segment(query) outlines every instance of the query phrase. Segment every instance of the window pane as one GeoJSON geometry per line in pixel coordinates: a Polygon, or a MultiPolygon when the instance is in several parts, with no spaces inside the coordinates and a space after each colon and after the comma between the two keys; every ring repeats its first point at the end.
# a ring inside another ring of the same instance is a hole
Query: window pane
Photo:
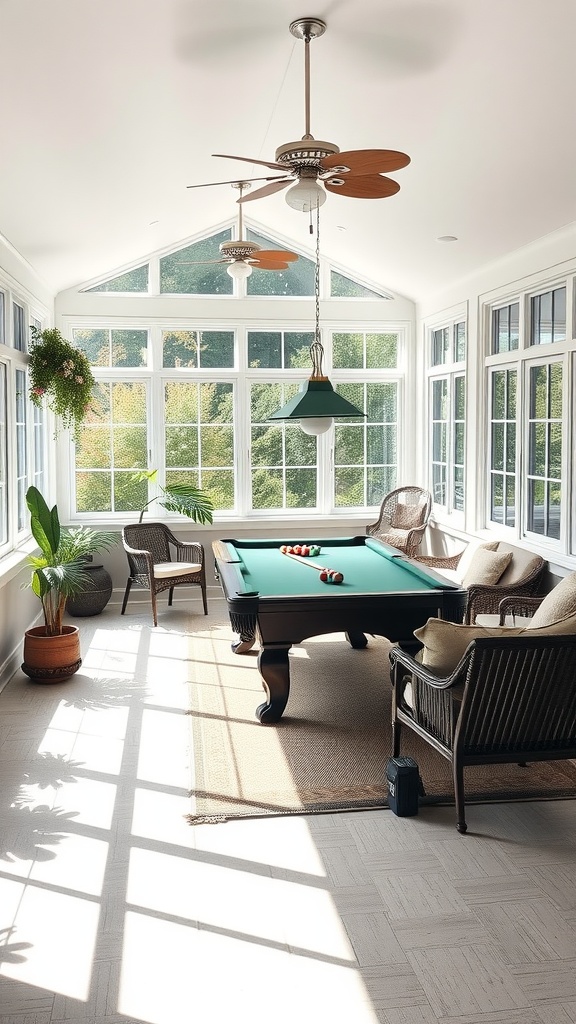
{"type": "Polygon", "coordinates": [[[117,367],[135,367],[147,365],[148,355],[147,351],[148,343],[148,332],[144,330],[111,330],[111,365],[117,367]]]}
{"type": "Polygon", "coordinates": [[[366,334],[366,366],[368,369],[393,368],[397,367],[398,357],[398,336],[394,334],[377,333],[379,334],[366,334]]]}
{"type": "Polygon", "coordinates": [[[455,361],[462,362],[466,359],[466,323],[459,323],[455,325],[455,361]]]}
{"type": "Polygon", "coordinates": [[[337,298],[342,297],[378,298],[379,299],[387,297],[362,285],[331,269],[330,278],[330,291],[331,297],[337,298]]]}
{"type": "Polygon", "coordinates": [[[492,352],[497,353],[507,352],[518,349],[519,341],[519,303],[513,303],[502,308],[493,310],[492,321],[492,352]]]}
{"type": "MultiPolygon", "coordinates": [[[[164,439],[166,456],[167,482],[191,483],[207,491],[217,509],[223,508],[219,503],[229,488],[223,484],[224,478],[215,477],[212,473],[216,468],[228,477],[234,466],[234,434],[232,418],[233,402],[233,385],[229,383],[199,383],[191,381],[167,381],[164,388],[165,410],[165,424],[164,439]],[[206,479],[217,483],[216,494],[209,490],[206,479]]],[[[233,503],[225,506],[232,509],[233,503]]]]}
{"type": "Polygon", "coordinates": [[[527,529],[537,533],[557,540],[560,535],[562,443],[561,400],[562,378],[562,365],[558,361],[547,365],[530,368],[529,383],[529,405],[530,411],[529,432],[528,485],[527,529]]]}
{"type": "Polygon", "coordinates": [[[148,264],[130,271],[90,288],[84,290],[87,292],[148,292],[148,273],[149,271],[148,264]]]}
{"type": "Polygon", "coordinates": [[[333,351],[333,366],[337,369],[342,368],[347,369],[362,368],[364,355],[364,334],[357,332],[355,333],[335,333],[332,335],[333,351]]]}
{"type": "MultiPolygon", "coordinates": [[[[335,473],[335,507],[355,507],[364,505],[364,471],[359,467],[337,467],[335,473]]],[[[374,504],[382,500],[383,494],[379,494],[381,495],[375,499],[374,504]]]]}
{"type": "Polygon", "coordinates": [[[28,481],[27,436],[28,432],[26,374],[23,370],[16,370],[16,391],[15,414],[16,440],[16,473],[17,495],[17,527],[19,531],[26,528],[28,512],[25,497],[28,481]]]}
{"type": "Polygon", "coordinates": [[[167,368],[196,368],[198,364],[198,332],[185,330],[162,331],[163,366],[167,368]]]}
{"type": "Polygon", "coordinates": [[[300,369],[309,369],[312,365],[312,359],[310,353],[310,348],[314,340],[314,336],[313,332],[284,332],[284,366],[288,368],[300,369]]]}
{"type": "Polygon", "coordinates": [[[8,542],[8,500],[7,477],[7,416],[6,367],[5,363],[0,363],[0,545],[8,542]]]}
{"type": "Polygon", "coordinates": [[[448,361],[449,347],[449,329],[445,327],[432,332],[432,366],[444,364],[448,361]]]}
{"type": "Polygon", "coordinates": [[[566,340],[566,288],[562,287],[531,297],[531,345],[541,345],[566,340]]]}
{"type": "Polygon", "coordinates": [[[200,366],[204,368],[229,368],[234,366],[234,331],[202,331],[200,338],[200,366]]]}
{"type": "Polygon", "coordinates": [[[248,366],[256,368],[280,368],[282,364],[282,335],[280,331],[272,332],[248,331],[248,366]]]}
{"type": "Polygon", "coordinates": [[[24,321],[24,309],[19,303],[13,302],[13,321],[14,343],[14,348],[23,352],[27,352],[27,340],[24,321]]]}
{"type": "Polygon", "coordinates": [[[79,433],[75,453],[76,508],[81,512],[112,512],[137,511],[143,507],[147,499],[148,491],[146,482],[132,480],[136,471],[147,469],[147,437],[146,388],[143,382],[116,382],[101,382],[94,391],[89,413],[79,433]]]}
{"type": "Polygon", "coordinates": [[[199,241],[160,259],[160,293],[223,295],[231,295],[233,291],[233,279],[227,274],[226,264],[215,262],[221,259],[220,243],[231,240],[230,228],[219,233],[199,241]]]}

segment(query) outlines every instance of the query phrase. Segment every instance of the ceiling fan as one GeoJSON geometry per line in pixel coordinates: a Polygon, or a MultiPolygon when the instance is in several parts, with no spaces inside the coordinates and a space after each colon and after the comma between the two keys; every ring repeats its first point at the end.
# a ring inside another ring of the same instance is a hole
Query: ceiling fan
{"type": "Polygon", "coordinates": [[[373,199],[389,197],[399,191],[399,183],[381,173],[401,169],[410,163],[410,157],[400,151],[379,149],[342,151],[334,143],[315,140],[310,131],[310,70],[309,47],[311,40],[324,34],[327,24],[319,18],[304,18],[293,21],[289,27],[291,34],[305,42],[305,133],[301,140],[284,144],[275,151],[275,162],[223,154],[212,154],[217,157],[240,160],[282,171],[282,175],[267,179],[269,183],[259,188],[250,195],[238,198],[240,204],[270,195],[292,185],[286,195],[288,206],[308,214],[326,201],[326,190],[355,198],[373,199]]]}
{"type": "MultiPolygon", "coordinates": [[[[181,261],[182,264],[192,265],[209,264],[228,264],[227,272],[233,279],[242,280],[250,276],[253,268],[278,271],[287,269],[290,263],[299,259],[297,254],[287,250],[263,250],[257,243],[242,239],[243,224],[242,219],[242,206],[240,206],[238,220],[238,237],[230,241],[222,242],[219,247],[222,257],[216,260],[194,261],[181,261]]],[[[242,202],[244,190],[251,188],[251,183],[247,181],[232,181],[212,184],[229,184],[240,191],[240,197],[238,202],[242,202]]],[[[206,186],[187,186],[190,188],[206,186]]],[[[252,179],[256,180],[269,180],[267,179],[252,179]]]]}

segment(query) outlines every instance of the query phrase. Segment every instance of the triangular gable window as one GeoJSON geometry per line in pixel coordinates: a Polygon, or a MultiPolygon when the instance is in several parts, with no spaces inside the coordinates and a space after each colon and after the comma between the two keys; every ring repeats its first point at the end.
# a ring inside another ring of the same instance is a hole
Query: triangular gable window
{"type": "Polygon", "coordinates": [[[349,278],[331,269],[330,288],[330,293],[332,298],[340,298],[344,297],[390,299],[389,295],[372,290],[349,278]]]}
{"type": "MultiPolygon", "coordinates": [[[[247,280],[247,295],[252,296],[312,296],[314,292],[314,277],[315,267],[314,262],[300,255],[297,261],[290,263],[287,269],[281,271],[253,269],[251,276],[247,280]]],[[[251,230],[247,234],[248,240],[255,242],[264,249],[283,249],[287,247],[251,230]]]]}
{"type": "Polygon", "coordinates": [[[148,292],[149,284],[149,266],[146,264],[103,282],[95,286],[85,289],[86,292],[128,292],[137,293],[148,292]]]}
{"type": "Polygon", "coordinates": [[[166,294],[228,295],[233,293],[233,280],[227,273],[227,264],[218,262],[221,257],[219,246],[222,242],[231,240],[231,229],[226,229],[219,233],[203,239],[165,256],[160,259],[160,292],[166,294]]]}

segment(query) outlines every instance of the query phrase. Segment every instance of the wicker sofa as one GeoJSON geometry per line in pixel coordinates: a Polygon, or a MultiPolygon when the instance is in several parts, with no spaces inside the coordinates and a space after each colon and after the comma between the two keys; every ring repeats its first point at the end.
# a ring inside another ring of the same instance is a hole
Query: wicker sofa
{"type": "MultiPolygon", "coordinates": [[[[467,586],[468,595],[464,619],[465,623],[473,623],[479,615],[500,615],[500,602],[507,597],[533,597],[540,594],[543,590],[547,564],[544,558],[529,551],[503,541],[496,541],[489,544],[489,549],[498,553],[511,553],[511,560],[496,583],[466,582],[467,575],[473,564],[469,552],[462,551],[452,556],[444,556],[416,555],[417,560],[437,570],[451,579],[467,586]]],[[[474,545],[475,551],[487,545],[474,545]]]]}

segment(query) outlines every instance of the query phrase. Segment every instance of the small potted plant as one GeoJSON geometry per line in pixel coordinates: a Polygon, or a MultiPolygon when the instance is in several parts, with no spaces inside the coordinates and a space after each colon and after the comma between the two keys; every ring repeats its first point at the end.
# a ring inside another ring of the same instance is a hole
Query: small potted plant
{"type": "Polygon", "coordinates": [[[45,624],[25,631],[23,671],[33,680],[39,682],[56,682],[68,678],[78,670],[81,664],[79,633],[78,627],[62,624],[67,599],[93,585],[90,575],[86,570],[86,558],[94,552],[106,549],[118,542],[114,534],[94,531],[86,526],[67,530],[61,529],[56,505],[51,510],[37,487],[30,487],[25,495],[30,514],[31,532],[40,550],[40,554],[27,556],[32,570],[29,586],[42,603],[45,624]]]}
{"type": "MultiPolygon", "coordinates": [[[[148,500],[141,509],[138,522],[142,523],[144,514],[149,506],[155,501],[168,511],[182,514],[196,522],[204,524],[213,522],[214,505],[208,494],[192,485],[184,484],[171,484],[165,486],[159,485],[161,494],[148,500]]],[[[135,472],[132,479],[138,482],[146,481],[156,483],[157,479],[157,470],[135,472]]]]}
{"type": "Polygon", "coordinates": [[[86,355],[67,341],[56,327],[42,330],[31,325],[32,342],[30,352],[29,375],[30,384],[29,395],[32,402],[39,407],[46,398],[48,407],[62,423],[64,427],[69,428],[75,433],[85,418],[95,381],[86,355]]]}

